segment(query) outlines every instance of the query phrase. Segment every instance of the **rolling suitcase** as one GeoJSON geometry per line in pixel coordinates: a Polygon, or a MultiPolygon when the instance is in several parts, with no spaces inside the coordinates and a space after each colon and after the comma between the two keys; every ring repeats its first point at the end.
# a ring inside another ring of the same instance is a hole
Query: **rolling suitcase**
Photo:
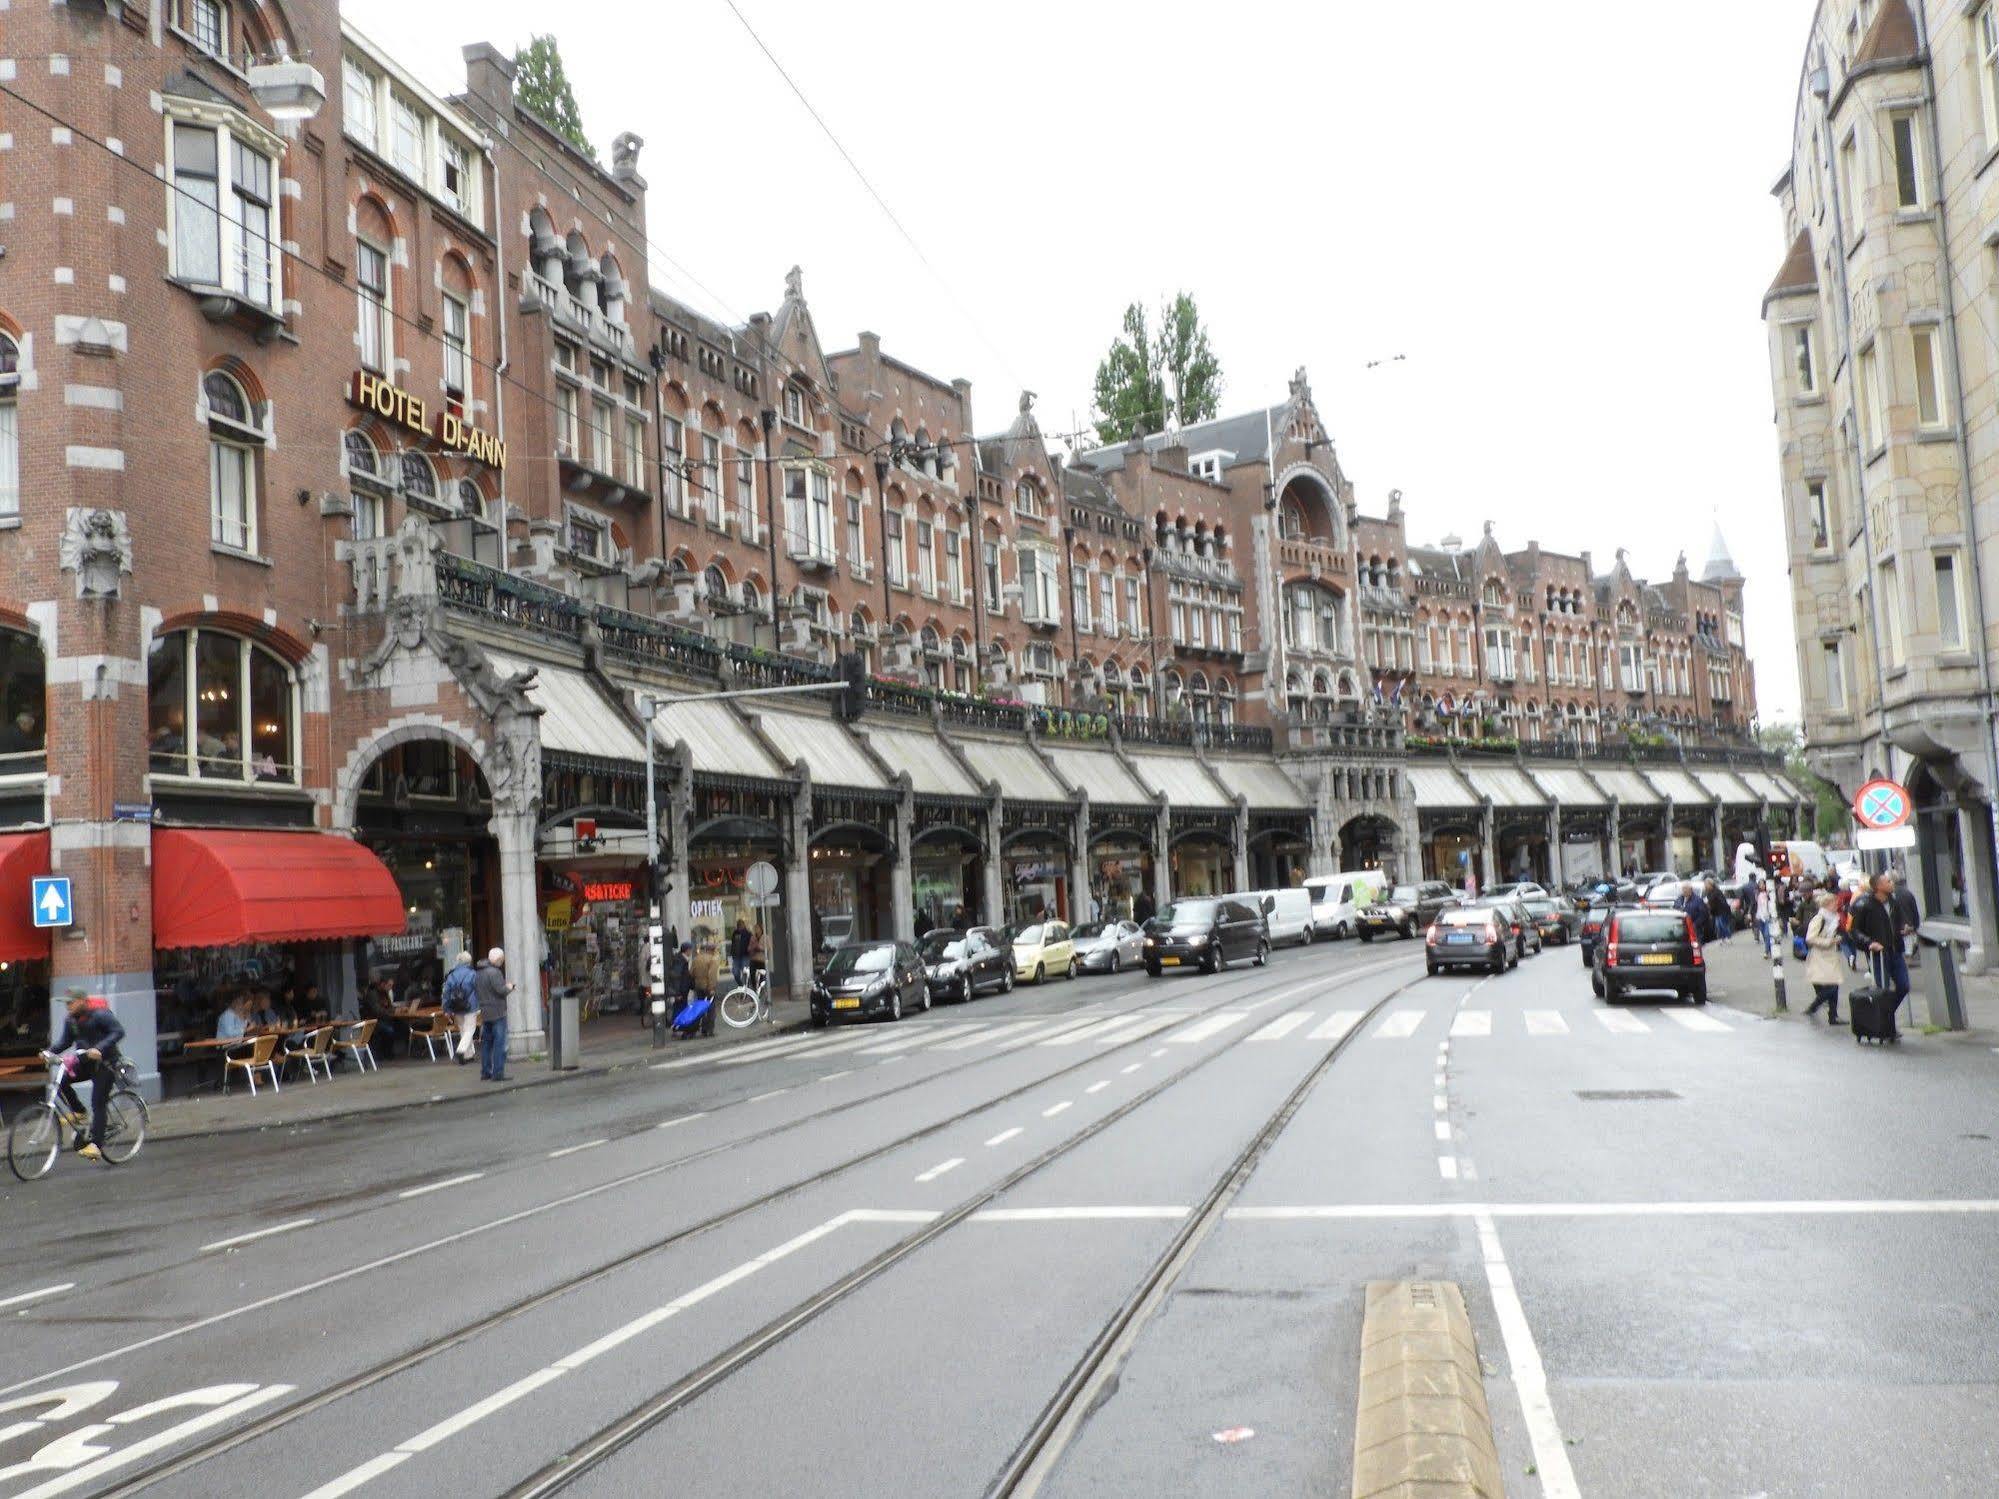
{"type": "Polygon", "coordinates": [[[1893,989],[1886,983],[1884,966],[1877,954],[1872,961],[1872,985],[1854,991],[1847,996],[1851,1028],[1857,1044],[1871,1040],[1879,1044],[1892,1044],[1900,1041],[1895,1020],[1898,1001],[1893,989]]]}

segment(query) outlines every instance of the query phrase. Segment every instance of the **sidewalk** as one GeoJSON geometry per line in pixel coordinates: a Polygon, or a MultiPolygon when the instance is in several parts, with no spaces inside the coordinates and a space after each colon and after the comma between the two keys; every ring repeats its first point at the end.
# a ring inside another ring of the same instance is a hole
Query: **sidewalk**
{"type": "Polygon", "coordinates": [[[658,1060],[692,1056],[805,1029],[809,1022],[805,1002],[779,1001],[775,1007],[776,1023],[735,1032],[719,1026],[715,1038],[684,1040],[668,1035],[664,1049],[653,1050],[651,1029],[641,1029],[633,1016],[610,1016],[584,1027],[579,1065],[575,1071],[551,1072],[546,1054],[511,1059],[506,1083],[484,1083],[473,1066],[425,1059],[423,1054],[386,1062],[380,1072],[359,1073],[347,1067],[336,1071],[331,1082],[308,1083],[302,1074],[274,1094],[265,1086],[254,1099],[240,1082],[227,1097],[214,1091],[152,1104],[150,1134],[153,1139],[203,1137],[291,1127],[348,1117],[491,1099],[514,1092],[644,1067],[658,1060]]]}
{"type": "MultiPolygon", "coordinates": [[[[1752,933],[1739,933],[1728,941],[1709,944],[1706,950],[1713,988],[1726,994],[1719,1002],[1764,1017],[1773,1015],[1774,991],[1770,960],[1764,958],[1759,940],[1752,933]]],[[[1960,973],[1959,980],[1968,1029],[1961,1032],[1937,1031],[1937,1039],[1999,1046],[1999,974],[1971,976],[1960,973]]],[[[1902,1031],[1920,1033],[1932,1022],[1931,995],[1936,995],[1935,1020],[1942,1021],[1941,971],[1934,948],[1923,947],[1921,957],[1910,961],[1911,996],[1898,1016],[1902,1031]]],[[[1799,1017],[1812,1000],[1812,989],[1804,978],[1804,962],[1792,958],[1788,933],[1779,949],[1783,964],[1789,1015],[1799,1017]]],[[[1865,969],[1849,975],[1843,990],[1855,988],[1866,981],[1865,969]]]]}

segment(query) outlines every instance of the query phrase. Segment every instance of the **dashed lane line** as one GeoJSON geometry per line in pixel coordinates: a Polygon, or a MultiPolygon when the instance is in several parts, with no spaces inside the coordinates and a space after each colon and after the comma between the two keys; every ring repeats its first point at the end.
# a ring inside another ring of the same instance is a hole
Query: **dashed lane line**
{"type": "MultiPolygon", "coordinates": [[[[306,1217],[228,1238],[200,1246],[197,1252],[205,1254],[234,1248],[281,1234],[310,1226],[319,1220],[312,1217],[306,1217]]],[[[0,1306],[10,1304],[0,1301],[0,1306]]]]}
{"type": "Polygon", "coordinates": [[[917,1175],[915,1181],[922,1184],[934,1181],[964,1164],[964,1157],[948,1159],[917,1175]]]}
{"type": "Polygon", "coordinates": [[[608,1143],[609,1138],[605,1137],[561,1148],[548,1152],[548,1159],[560,1159],[603,1146],[608,1143]]]}
{"type": "Polygon", "coordinates": [[[480,1172],[473,1172],[440,1180],[402,1191],[397,1196],[405,1200],[473,1182],[482,1179],[486,1173],[480,1172]]]}
{"type": "Polygon", "coordinates": [[[1023,1131],[1022,1127],[1016,1126],[1007,1129],[986,1140],[984,1144],[989,1148],[998,1146],[1021,1135],[1023,1131]]]}

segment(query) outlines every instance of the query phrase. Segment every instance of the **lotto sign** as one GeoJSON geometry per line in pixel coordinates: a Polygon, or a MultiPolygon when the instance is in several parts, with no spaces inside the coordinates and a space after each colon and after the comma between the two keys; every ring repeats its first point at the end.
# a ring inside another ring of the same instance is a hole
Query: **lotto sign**
{"type": "Polygon", "coordinates": [[[1865,783],[1856,794],[1852,805],[1856,817],[1864,829],[1879,830],[1898,828],[1908,823],[1911,813],[1911,802],[1907,790],[1899,784],[1884,778],[1878,778],[1865,783]]]}

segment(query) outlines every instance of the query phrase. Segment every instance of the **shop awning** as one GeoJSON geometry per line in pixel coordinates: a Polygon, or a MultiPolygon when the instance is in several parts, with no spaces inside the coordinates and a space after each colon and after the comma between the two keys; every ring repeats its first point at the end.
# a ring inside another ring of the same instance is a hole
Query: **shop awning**
{"type": "Polygon", "coordinates": [[[1240,760],[1218,758],[1209,763],[1232,793],[1245,797],[1251,810],[1278,811],[1308,810],[1312,804],[1305,794],[1280,767],[1268,761],[1240,760]]]}
{"type": "Polygon", "coordinates": [[[1600,768],[1592,767],[1588,774],[1623,806],[1647,807],[1660,805],[1661,797],[1635,771],[1623,768],[1600,768]]]}
{"type": "Polygon", "coordinates": [[[1716,798],[1685,771],[1677,768],[1659,768],[1647,767],[1645,776],[1677,807],[1712,806],[1716,798]]]}
{"type": "Polygon", "coordinates": [[[1779,806],[1794,804],[1797,799],[1796,793],[1780,780],[1767,773],[1753,770],[1739,773],[1742,780],[1761,798],[1779,806]]]}
{"type": "Polygon", "coordinates": [[[1414,799],[1419,809],[1468,808],[1477,806],[1477,799],[1450,768],[1443,766],[1410,766],[1406,772],[1414,799]]]}
{"type": "Polygon", "coordinates": [[[892,727],[881,723],[868,723],[862,731],[869,745],[894,771],[908,774],[916,795],[978,798],[982,791],[962,769],[935,732],[892,727]]]}
{"type": "Polygon", "coordinates": [[[1512,766],[1467,764],[1463,769],[1479,794],[1491,800],[1495,807],[1523,808],[1539,808],[1548,805],[1548,798],[1517,768],[1512,766]]]}
{"type": "Polygon", "coordinates": [[[1086,794],[1094,805],[1122,805],[1151,806],[1155,799],[1125,769],[1110,749],[1088,750],[1044,744],[1043,750],[1064,780],[1086,794]]]}
{"type": "Polygon", "coordinates": [[[760,711],[754,715],[759,725],[789,764],[802,760],[807,765],[814,787],[888,790],[888,782],[860,746],[839,722],[810,715],[777,711],[760,711]]]}
{"type": "Polygon", "coordinates": [[[655,721],[655,742],[664,747],[686,744],[694,772],[775,780],[787,777],[727,702],[710,700],[677,704],[661,709],[655,721]]]}
{"type": "Polygon", "coordinates": [[[1608,794],[1597,787],[1590,777],[1578,769],[1529,766],[1529,773],[1536,783],[1543,787],[1558,806],[1597,807],[1608,806],[1608,794]]]}
{"type": "Polygon", "coordinates": [[[1755,806],[1760,799],[1760,795],[1749,787],[1740,777],[1725,770],[1702,767],[1695,770],[1693,775],[1713,797],[1724,805],[1737,806],[1755,806]]]}
{"type": "Polygon", "coordinates": [[[955,740],[981,778],[997,783],[1003,797],[1015,800],[1068,803],[1071,799],[1033,750],[1023,743],[1007,743],[966,736],[955,740]]]}
{"type": "Polygon", "coordinates": [[[215,947],[252,942],[312,941],[402,933],[406,911],[393,875],[373,852],[349,838],[317,832],[155,828],[152,837],[153,940],[156,949],[215,947]]]}
{"type": "Polygon", "coordinates": [[[1222,808],[1230,806],[1230,799],[1190,753],[1182,756],[1133,753],[1131,758],[1141,781],[1154,791],[1165,792],[1169,805],[1177,807],[1222,808]]]}
{"type": "Polygon", "coordinates": [[[47,830],[0,835],[0,961],[24,961],[49,958],[51,951],[51,929],[34,927],[31,905],[31,879],[50,873],[50,842],[47,830]]]}
{"type": "Polygon", "coordinates": [[[495,669],[504,676],[529,669],[538,673],[528,691],[529,699],[543,711],[538,724],[542,749],[639,765],[644,761],[644,749],[636,728],[623,711],[580,670],[515,656],[489,648],[486,652],[495,669]]]}

